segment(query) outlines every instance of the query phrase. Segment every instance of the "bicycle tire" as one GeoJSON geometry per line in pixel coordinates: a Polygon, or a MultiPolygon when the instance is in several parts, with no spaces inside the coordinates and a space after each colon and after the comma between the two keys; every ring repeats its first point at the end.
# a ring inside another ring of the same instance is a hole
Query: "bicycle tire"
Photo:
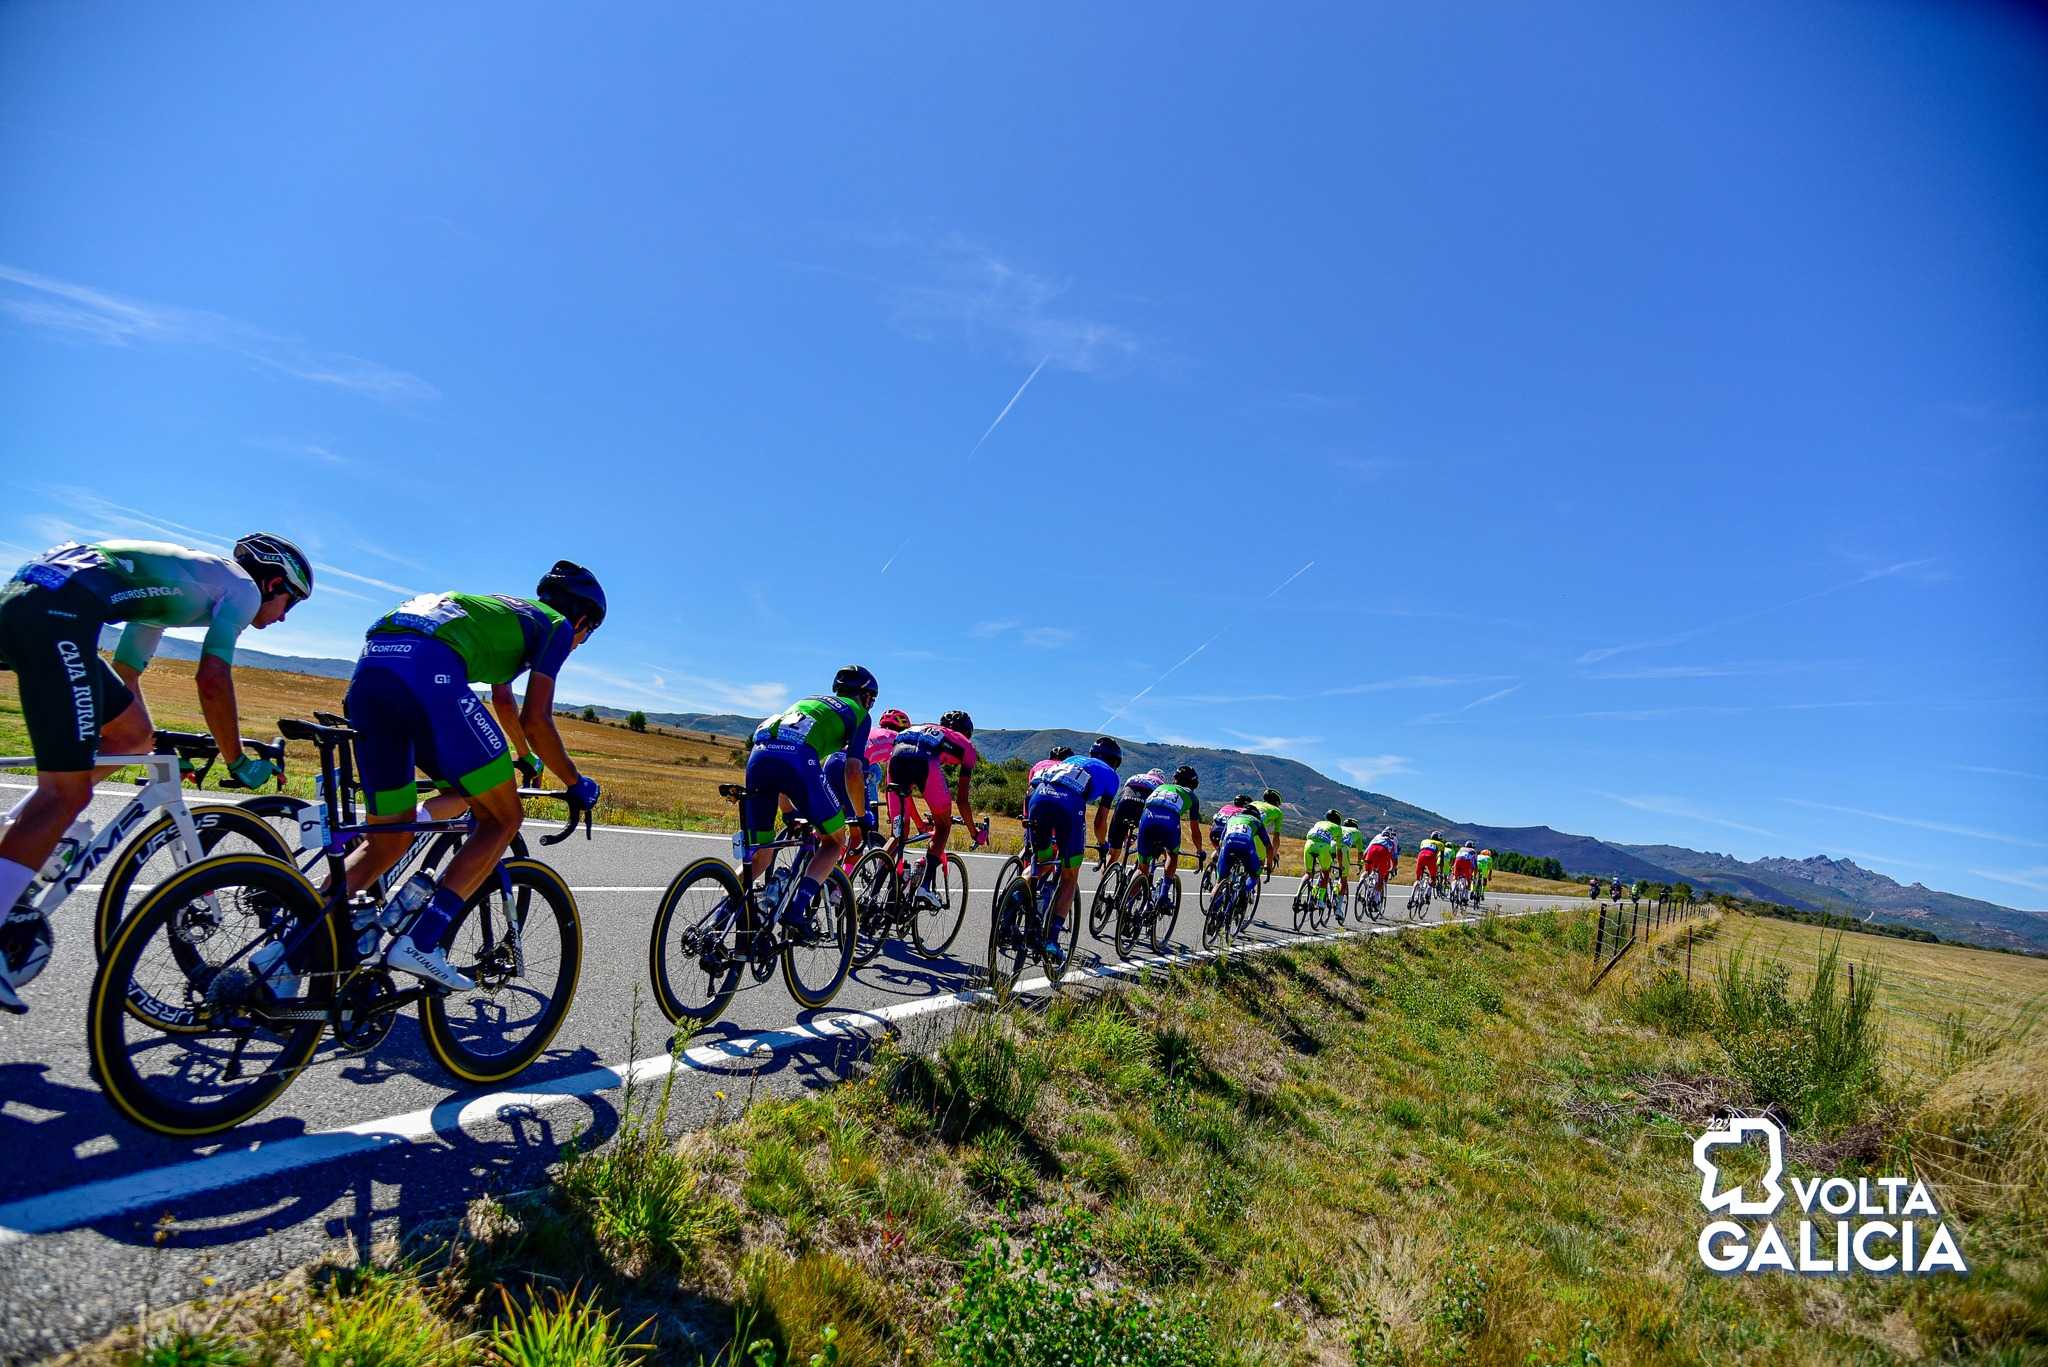
{"type": "Polygon", "coordinates": [[[546,863],[530,860],[502,860],[503,883],[494,870],[451,923],[444,939],[451,957],[479,984],[475,992],[430,995],[419,1014],[427,1048],[442,1068],[471,1085],[503,1082],[526,1068],[544,1052],[566,1019],[580,977],[582,930],[574,894],[559,873],[546,863]],[[465,1004],[474,1003],[473,1023],[507,1020],[507,989],[516,981],[522,993],[537,994],[540,1004],[519,1043],[490,1053],[470,1046],[475,1027],[458,1016],[465,1004]],[[544,905],[551,914],[560,949],[549,984],[547,971],[533,972],[539,957],[531,944],[538,909],[544,905]],[[492,944],[487,957],[472,956],[463,938],[480,927],[492,944]],[[517,945],[494,921],[509,926],[515,913],[525,928],[517,945]]]}
{"type": "Polygon", "coordinates": [[[1215,950],[1220,940],[1227,948],[1228,930],[1236,913],[1235,902],[1243,891],[1234,884],[1220,879],[1209,907],[1205,914],[1200,939],[1203,950],[1215,950]]]}
{"type": "Polygon", "coordinates": [[[1181,886],[1177,877],[1168,880],[1166,887],[1168,895],[1168,909],[1162,913],[1155,907],[1152,912],[1149,934],[1150,943],[1153,953],[1163,955],[1172,952],[1172,938],[1180,912],[1182,897],[1181,886]]]}
{"type": "Polygon", "coordinates": [[[118,1111],[143,1128],[172,1137],[195,1137],[222,1132],[256,1115],[273,1103],[312,1058],[325,1031],[338,954],[333,922],[317,891],[288,861],[268,856],[229,854],[190,865],[151,890],[119,929],[94,978],[87,1015],[90,1069],[118,1111]],[[270,939],[279,927],[317,920],[293,966],[303,993],[294,992],[293,1001],[319,1013],[318,1018],[295,1023],[281,1033],[275,1054],[255,1075],[211,1103],[186,1102],[163,1093],[137,1068],[136,1057],[164,1047],[181,1051],[169,1078],[187,1084],[199,1076],[192,1065],[209,1051],[200,1042],[216,1035],[235,1041],[233,1064],[246,1073],[246,1048],[257,1028],[224,1020],[211,1026],[212,1005],[194,996],[188,960],[173,956],[182,1003],[169,1002],[136,982],[150,947],[162,935],[197,954],[206,943],[221,940],[214,958],[204,961],[216,971],[248,959],[238,952],[252,942],[249,937],[218,937],[218,928],[195,942],[174,926],[200,904],[213,906],[235,889],[244,892],[239,909],[244,917],[261,916],[266,924],[252,928],[257,938],[270,939]],[[190,1015],[173,1030],[160,1018],[164,1010],[190,1015]],[[133,1000],[138,992],[158,1005],[159,1011],[144,1009],[133,1000]],[[126,1041],[131,1026],[144,1032],[133,1050],[126,1041]]]}
{"type": "Polygon", "coordinates": [[[1126,880],[1116,906],[1113,945],[1120,960],[1128,960],[1138,940],[1138,932],[1141,916],[1149,923],[1152,888],[1149,876],[1144,870],[1139,870],[1126,880]]]}
{"type": "MultiPolygon", "coordinates": [[[[137,879],[147,861],[169,848],[175,853],[176,825],[170,812],[162,812],[139,830],[116,855],[102,887],[95,914],[94,945],[96,956],[103,958],[116,935],[137,879]]],[[[203,857],[210,857],[222,841],[234,836],[251,842],[257,853],[291,862],[292,848],[261,815],[244,809],[251,804],[208,803],[188,807],[199,837],[203,857]]]]}
{"type": "Polygon", "coordinates": [[[1304,933],[1306,928],[1313,924],[1313,886],[1309,878],[1304,877],[1297,887],[1292,900],[1293,925],[1295,933],[1300,934],[1304,933]]]}
{"type": "Polygon", "coordinates": [[[1080,920],[1077,907],[1070,907],[1063,928],[1064,943],[1060,960],[1056,967],[1040,953],[1040,961],[1044,966],[1050,990],[1057,992],[1067,981],[1075,976],[1080,920]]]}
{"type": "Polygon", "coordinates": [[[886,850],[876,849],[862,854],[848,879],[854,895],[855,921],[855,945],[853,962],[856,967],[864,967],[878,957],[887,939],[901,895],[900,880],[895,861],[888,857],[886,850]]]}
{"type": "Polygon", "coordinates": [[[1120,876],[1121,866],[1113,865],[1104,871],[1091,895],[1088,917],[1090,938],[1099,942],[1104,936],[1105,931],[1110,929],[1122,888],[1126,880],[1120,876]]]}
{"type": "Polygon", "coordinates": [[[801,1008],[819,1010],[835,999],[850,974],[856,932],[853,891],[842,870],[833,867],[805,914],[819,929],[817,939],[802,943],[792,940],[786,927],[777,930],[782,939],[779,958],[786,988],[801,1008]],[[830,973],[816,981],[806,975],[814,966],[828,967],[830,973]],[[823,952],[817,958],[802,958],[803,968],[799,968],[800,957],[814,950],[823,952]]]}
{"type": "Polygon", "coordinates": [[[650,929],[649,958],[650,978],[659,1008],[674,1025],[700,1027],[714,1022],[730,1004],[742,968],[736,952],[738,935],[749,919],[738,874],[720,857],[706,855],[681,869],[663,894],[650,929]],[[690,933],[713,941],[710,951],[700,947],[688,970],[674,961],[683,954],[682,938],[690,933]],[[686,995],[678,972],[703,972],[706,990],[686,995]],[[685,901],[694,892],[710,900],[703,907],[685,901]],[[715,951],[714,963],[707,967],[701,960],[715,951]],[[685,916],[688,922],[678,929],[674,922],[685,916]]]}
{"type": "Polygon", "coordinates": [[[1026,943],[1029,929],[1035,921],[1028,884],[1020,875],[1010,878],[992,907],[984,986],[998,1005],[1008,1001],[1031,952],[1026,943]]]}
{"type": "Polygon", "coordinates": [[[941,890],[943,908],[938,910],[920,910],[912,921],[912,939],[920,951],[928,957],[936,957],[946,952],[958,936],[963,925],[970,900],[970,883],[964,861],[949,850],[936,878],[941,890]]]}

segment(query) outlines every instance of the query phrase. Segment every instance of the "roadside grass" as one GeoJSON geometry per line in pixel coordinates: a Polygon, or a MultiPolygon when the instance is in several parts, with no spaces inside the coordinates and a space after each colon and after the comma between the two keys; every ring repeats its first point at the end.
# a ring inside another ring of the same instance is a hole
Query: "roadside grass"
{"type": "Polygon", "coordinates": [[[885,1044],[848,1083],[795,1099],[764,1100],[680,1140],[666,1135],[667,1089],[637,1089],[611,1145],[569,1151],[553,1185],[522,1197],[476,1201],[458,1226],[418,1240],[411,1265],[323,1274],[120,1334],[71,1362],[308,1360],[299,1346],[373,1319],[416,1361],[830,1363],[1273,1363],[1759,1361],[2035,1360],[2048,1344],[2048,1232],[2042,1209],[2048,1078],[2040,1035],[1993,1045],[1926,1093],[1906,1073],[1861,1067],[1875,1046],[1868,1000],[1821,994],[1751,958],[1693,986],[1699,1000],[1644,996],[1632,985],[1586,993],[1583,910],[1289,950],[1153,976],[1127,989],[966,1016],[927,1049],[885,1044]],[[1694,1256],[1702,1218],[1689,1141],[1719,1107],[1759,1103],[1728,1042],[1771,1028],[1793,1033],[1846,1079],[1822,1099],[1804,1091],[1791,1170],[1858,1176],[1920,1166],[1955,1221],[1974,1273],[1965,1279],[1715,1277],[1694,1256]],[[178,1317],[215,1356],[146,1359],[136,1351],[178,1317]],[[515,1360],[504,1346],[519,1335],[580,1346],[515,1360]],[[582,1334],[530,1327],[548,1314],[585,1324],[582,1334]]]}

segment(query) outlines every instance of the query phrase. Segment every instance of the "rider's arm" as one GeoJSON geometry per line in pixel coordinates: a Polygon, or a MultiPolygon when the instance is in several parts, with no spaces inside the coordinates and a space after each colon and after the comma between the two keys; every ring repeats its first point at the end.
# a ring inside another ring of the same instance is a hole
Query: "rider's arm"
{"type": "Polygon", "coordinates": [[[203,716],[225,762],[233,763],[242,757],[242,749],[232,668],[226,661],[216,656],[206,655],[201,658],[196,672],[195,681],[203,716]]]}
{"type": "Polygon", "coordinates": [[[570,785],[581,779],[580,772],[569,756],[556,728],[553,715],[553,704],[556,682],[553,676],[534,673],[529,675],[526,696],[518,717],[519,727],[524,737],[550,770],[570,785]]]}
{"type": "Polygon", "coordinates": [[[517,700],[509,684],[493,684],[491,690],[491,702],[493,710],[513,749],[516,757],[522,758],[533,751],[532,744],[527,738],[517,700]]]}
{"type": "Polygon", "coordinates": [[[1098,846],[1107,845],[1107,830],[1111,807],[1109,800],[1097,802],[1094,823],[1095,842],[1098,846]]]}
{"type": "Polygon", "coordinates": [[[961,813],[960,821],[973,833],[976,823],[970,795],[972,769],[963,767],[958,772],[955,791],[955,802],[961,813]]]}
{"type": "Polygon", "coordinates": [[[849,750],[843,775],[848,805],[853,809],[853,824],[864,824],[867,812],[866,764],[859,752],[849,750]]]}

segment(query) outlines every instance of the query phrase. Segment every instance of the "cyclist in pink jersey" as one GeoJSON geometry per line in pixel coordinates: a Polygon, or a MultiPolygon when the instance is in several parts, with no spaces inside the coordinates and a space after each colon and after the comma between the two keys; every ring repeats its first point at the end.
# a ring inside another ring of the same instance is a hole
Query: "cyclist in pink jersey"
{"type": "Polygon", "coordinates": [[[920,791],[933,821],[932,839],[923,879],[912,898],[922,906],[937,906],[943,903],[932,882],[944,862],[946,845],[953,825],[953,807],[956,801],[977,845],[982,838],[975,826],[969,787],[979,756],[972,742],[973,722],[967,713],[958,709],[945,713],[938,722],[908,726],[898,733],[888,761],[888,781],[892,797],[901,792],[906,800],[920,791]]]}

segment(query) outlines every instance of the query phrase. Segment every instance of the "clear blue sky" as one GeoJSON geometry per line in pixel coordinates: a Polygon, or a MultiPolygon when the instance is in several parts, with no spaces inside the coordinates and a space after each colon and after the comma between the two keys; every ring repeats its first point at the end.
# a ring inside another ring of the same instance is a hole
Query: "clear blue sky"
{"type": "Polygon", "coordinates": [[[324,590],[262,648],[340,655],[403,589],[526,590],[557,554],[587,560],[609,585],[613,619],[563,678],[564,695],[630,706],[760,712],[858,658],[915,714],[965,705],[983,725],[1074,725],[1279,751],[1457,817],[1762,854],[1847,853],[1892,875],[2035,908],[2048,907],[2048,473],[2048,32],[2017,5],[1847,4],[1382,7],[477,5],[192,7],[22,3],[0,8],[0,554],[92,532],[281,530],[318,548],[324,590]]]}

